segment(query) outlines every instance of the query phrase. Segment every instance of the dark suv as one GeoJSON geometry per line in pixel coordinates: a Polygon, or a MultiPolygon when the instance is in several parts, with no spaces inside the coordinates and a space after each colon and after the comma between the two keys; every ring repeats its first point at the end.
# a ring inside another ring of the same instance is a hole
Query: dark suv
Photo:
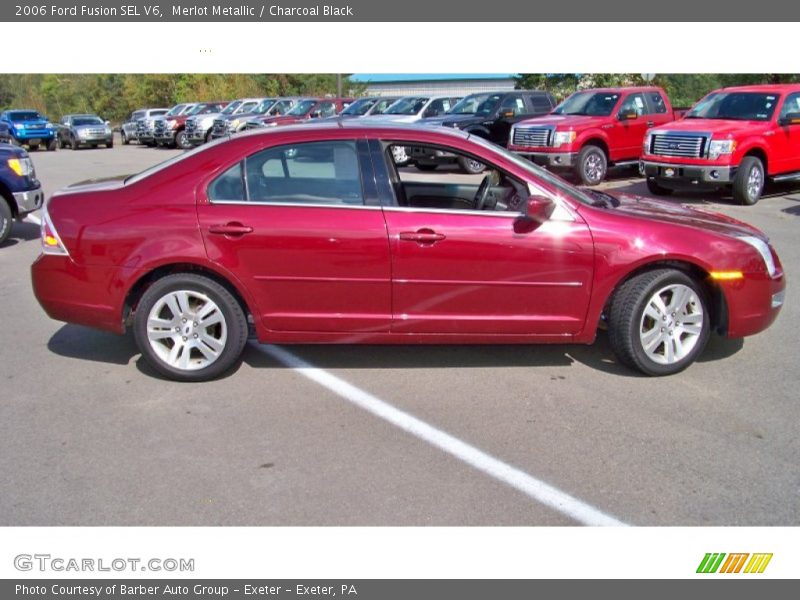
{"type": "MultiPolygon", "coordinates": [[[[465,97],[446,113],[437,117],[421,119],[419,125],[442,126],[460,129],[504,147],[508,144],[511,127],[520,120],[550,113],[557,103],[549,92],[533,90],[515,90],[506,92],[485,92],[473,94],[465,97]]],[[[467,173],[479,173],[485,169],[481,163],[462,157],[458,159],[454,156],[439,152],[431,154],[430,149],[411,148],[411,158],[420,170],[434,170],[438,165],[455,162],[467,173]]]]}

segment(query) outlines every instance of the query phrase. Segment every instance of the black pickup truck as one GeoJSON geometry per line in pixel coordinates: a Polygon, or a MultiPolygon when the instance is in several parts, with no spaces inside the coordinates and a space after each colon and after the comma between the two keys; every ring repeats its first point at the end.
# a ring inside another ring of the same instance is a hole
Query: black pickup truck
{"type": "Polygon", "coordinates": [[[32,162],[28,154],[22,147],[6,144],[0,144],[0,245],[10,237],[13,219],[22,219],[29,213],[41,208],[44,198],[40,183],[36,176],[32,162]]]}
{"type": "MultiPolygon", "coordinates": [[[[536,90],[515,90],[503,92],[488,92],[476,93],[465,97],[446,113],[439,116],[420,120],[418,125],[439,126],[457,128],[490,141],[504,147],[508,144],[511,127],[520,120],[550,113],[556,105],[555,99],[549,92],[536,90]]],[[[472,174],[479,173],[485,169],[483,164],[465,157],[457,158],[446,153],[439,152],[432,154],[430,149],[416,148],[408,148],[412,160],[418,169],[428,171],[436,169],[439,165],[456,162],[464,172],[472,174]]]]}

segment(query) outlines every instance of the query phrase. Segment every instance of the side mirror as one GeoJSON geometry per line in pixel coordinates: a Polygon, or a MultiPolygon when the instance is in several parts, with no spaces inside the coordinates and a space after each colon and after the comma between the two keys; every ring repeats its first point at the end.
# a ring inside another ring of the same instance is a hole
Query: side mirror
{"type": "Polygon", "coordinates": [[[795,125],[800,124],[800,112],[791,112],[793,113],[788,113],[781,118],[779,122],[780,125],[795,125]]]}
{"type": "Polygon", "coordinates": [[[321,112],[320,110],[316,110],[311,113],[310,118],[318,118],[321,116],[321,112]]]}
{"type": "Polygon", "coordinates": [[[551,216],[556,206],[551,199],[543,196],[531,196],[527,200],[523,214],[514,221],[514,229],[515,233],[528,233],[534,230],[551,216]]]}
{"type": "Polygon", "coordinates": [[[515,115],[513,110],[505,110],[507,111],[503,111],[501,115],[504,118],[513,118],[515,115]]]}
{"type": "Polygon", "coordinates": [[[638,118],[638,114],[634,111],[629,111],[631,112],[620,112],[617,118],[621,121],[636,120],[634,119],[638,118]]]}

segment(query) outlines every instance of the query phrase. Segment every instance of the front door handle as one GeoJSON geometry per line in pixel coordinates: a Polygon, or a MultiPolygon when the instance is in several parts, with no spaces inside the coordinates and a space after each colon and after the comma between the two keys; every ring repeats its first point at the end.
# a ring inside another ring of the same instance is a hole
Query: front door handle
{"type": "Polygon", "coordinates": [[[219,224],[208,226],[209,233],[214,234],[232,237],[237,237],[252,233],[253,229],[252,227],[244,225],[238,222],[233,222],[225,224],[219,224]]]}
{"type": "Polygon", "coordinates": [[[399,239],[403,241],[412,241],[422,245],[432,244],[445,239],[446,235],[433,231],[432,229],[424,228],[414,232],[399,232],[399,239]]]}
{"type": "Polygon", "coordinates": [[[653,121],[647,121],[647,127],[650,128],[654,126],[655,124],[655,122],[653,121]]]}

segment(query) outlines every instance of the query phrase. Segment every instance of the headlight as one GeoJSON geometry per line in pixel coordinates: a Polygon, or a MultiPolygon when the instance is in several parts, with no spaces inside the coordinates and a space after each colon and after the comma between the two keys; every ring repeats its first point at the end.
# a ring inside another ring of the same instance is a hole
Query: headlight
{"type": "Polygon", "coordinates": [[[78,131],[78,135],[81,137],[86,137],[88,133],[89,132],[85,129],[79,129],[78,131]]]}
{"type": "Polygon", "coordinates": [[[50,122],[47,122],[45,126],[46,128],[51,129],[56,127],[56,125],[50,122]]]}
{"type": "Polygon", "coordinates": [[[553,146],[558,147],[562,145],[566,145],[571,144],[575,140],[577,135],[575,131],[562,131],[564,132],[555,131],[553,138],[553,146]]]}
{"type": "Polygon", "coordinates": [[[13,126],[17,129],[25,129],[25,124],[23,123],[14,123],[13,126]]]}
{"type": "Polygon", "coordinates": [[[265,126],[270,127],[275,127],[279,124],[276,122],[269,122],[271,123],[266,123],[265,126]]]}
{"type": "Polygon", "coordinates": [[[8,167],[19,176],[22,177],[28,176],[33,174],[33,165],[30,158],[13,158],[7,160],[8,167]]]}
{"type": "Polygon", "coordinates": [[[175,120],[169,120],[168,119],[167,124],[170,129],[174,129],[176,127],[177,123],[177,121],[175,120]]]}
{"type": "Polygon", "coordinates": [[[105,133],[107,134],[111,134],[112,132],[112,130],[110,126],[106,126],[105,129],[105,133]]]}
{"type": "Polygon", "coordinates": [[[709,147],[709,157],[712,159],[717,159],[720,155],[731,154],[735,151],[736,145],[736,140],[711,140],[709,147]]]}
{"type": "Polygon", "coordinates": [[[238,119],[234,119],[230,124],[230,128],[234,129],[238,127],[240,123],[240,120],[238,119]]]}
{"type": "Polygon", "coordinates": [[[764,261],[768,274],[772,277],[774,276],[777,270],[769,245],[760,238],[753,236],[739,236],[738,239],[748,244],[758,251],[764,261]]]}

